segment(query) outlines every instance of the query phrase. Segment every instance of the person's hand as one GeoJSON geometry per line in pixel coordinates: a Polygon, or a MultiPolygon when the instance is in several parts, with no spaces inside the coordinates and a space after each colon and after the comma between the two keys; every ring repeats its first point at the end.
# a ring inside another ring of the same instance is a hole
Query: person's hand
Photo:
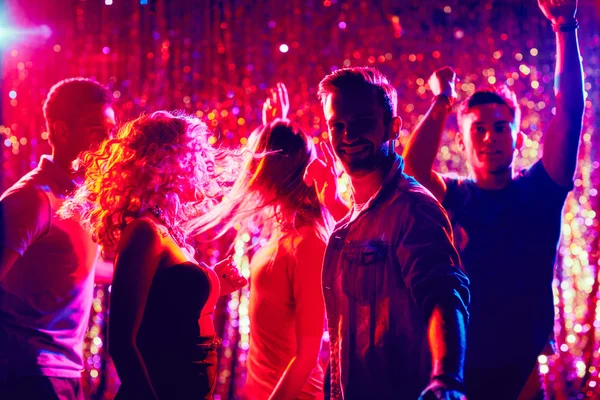
{"type": "Polygon", "coordinates": [[[329,144],[325,142],[321,142],[320,147],[325,159],[321,159],[317,157],[310,162],[305,171],[303,179],[308,186],[314,185],[316,190],[319,201],[327,208],[336,220],[341,219],[347,212],[349,208],[342,199],[338,192],[337,182],[338,176],[335,159],[333,152],[329,144]]]}
{"type": "Polygon", "coordinates": [[[457,94],[455,89],[456,81],[456,74],[454,70],[450,67],[447,66],[442,68],[435,71],[431,76],[428,81],[431,90],[434,96],[442,95],[446,96],[450,99],[457,99],[457,94]]]}
{"type": "Polygon", "coordinates": [[[546,18],[554,25],[559,25],[574,22],[577,9],[577,0],[538,0],[539,7],[546,18]]]}
{"type": "Polygon", "coordinates": [[[420,395],[418,400],[466,400],[465,394],[461,391],[454,389],[449,388],[447,385],[440,381],[433,379],[431,382],[420,395]]]}
{"type": "Polygon", "coordinates": [[[267,125],[277,118],[286,119],[289,111],[289,98],[286,86],[282,82],[278,82],[276,88],[269,88],[267,100],[263,103],[262,114],[262,119],[263,125],[267,125]]]}
{"type": "Polygon", "coordinates": [[[233,261],[233,257],[231,256],[216,264],[213,268],[214,272],[218,275],[221,289],[220,292],[220,296],[227,295],[242,288],[247,285],[248,282],[246,278],[241,275],[233,261]]]}

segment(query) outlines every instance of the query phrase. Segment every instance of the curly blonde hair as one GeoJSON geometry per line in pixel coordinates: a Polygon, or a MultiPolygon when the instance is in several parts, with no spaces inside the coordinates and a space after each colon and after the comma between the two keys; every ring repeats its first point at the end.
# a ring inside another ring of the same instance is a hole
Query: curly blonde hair
{"type": "Polygon", "coordinates": [[[121,127],[115,139],[104,140],[97,149],[82,153],[74,165],[76,169],[83,168],[85,172],[85,181],[64,204],[60,212],[63,217],[77,215],[105,252],[114,250],[126,225],[154,207],[159,207],[162,218],[178,244],[189,248],[188,237],[182,222],[199,216],[220,200],[235,180],[243,155],[239,152],[213,147],[208,143],[209,132],[205,123],[192,116],[172,114],[163,110],[147,115],[143,115],[121,127]]]}

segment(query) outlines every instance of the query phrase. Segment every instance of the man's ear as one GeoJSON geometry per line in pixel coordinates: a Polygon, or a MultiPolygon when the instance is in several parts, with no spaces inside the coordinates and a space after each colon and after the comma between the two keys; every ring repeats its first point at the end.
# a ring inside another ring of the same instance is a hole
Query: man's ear
{"type": "Polygon", "coordinates": [[[398,116],[394,116],[390,122],[390,128],[388,132],[388,135],[387,140],[397,140],[399,137],[400,132],[402,125],[402,119],[398,116]]]}
{"type": "Polygon", "coordinates": [[[521,131],[519,131],[516,136],[515,146],[515,150],[520,150],[524,143],[526,138],[526,135],[521,131]]]}
{"type": "Polygon", "coordinates": [[[54,121],[50,124],[52,128],[49,133],[49,140],[52,145],[64,145],[68,143],[69,129],[67,125],[62,121],[54,121]]]}
{"type": "Polygon", "coordinates": [[[464,152],[465,150],[464,138],[462,133],[461,132],[457,132],[455,139],[458,145],[461,152],[464,152]]]}

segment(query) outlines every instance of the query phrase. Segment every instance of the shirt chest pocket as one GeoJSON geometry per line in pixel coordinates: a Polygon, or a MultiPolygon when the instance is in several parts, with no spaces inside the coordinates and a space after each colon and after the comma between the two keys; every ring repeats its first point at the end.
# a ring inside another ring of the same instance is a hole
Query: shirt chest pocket
{"type": "Polygon", "coordinates": [[[354,299],[360,303],[367,303],[374,299],[382,290],[384,286],[385,263],[387,256],[388,244],[383,242],[369,242],[368,244],[351,246],[343,250],[342,255],[343,268],[342,281],[342,287],[344,294],[354,299]]]}

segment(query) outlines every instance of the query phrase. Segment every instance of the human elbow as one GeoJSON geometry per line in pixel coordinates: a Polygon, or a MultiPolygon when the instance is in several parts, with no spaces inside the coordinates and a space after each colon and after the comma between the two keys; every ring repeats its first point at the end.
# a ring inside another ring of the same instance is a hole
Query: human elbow
{"type": "Polygon", "coordinates": [[[584,93],[582,90],[581,95],[573,96],[564,96],[559,92],[557,95],[557,101],[556,114],[558,115],[563,114],[564,118],[568,120],[579,121],[580,124],[585,110],[585,100],[584,93]]]}
{"type": "Polygon", "coordinates": [[[315,366],[317,365],[318,361],[319,352],[317,351],[315,352],[305,352],[297,353],[295,359],[295,363],[299,366],[301,370],[308,371],[312,371],[315,366]]]}
{"type": "Polygon", "coordinates": [[[110,355],[115,359],[117,359],[133,352],[136,346],[136,342],[134,336],[122,331],[117,329],[113,328],[109,330],[108,350],[110,355]]]}

